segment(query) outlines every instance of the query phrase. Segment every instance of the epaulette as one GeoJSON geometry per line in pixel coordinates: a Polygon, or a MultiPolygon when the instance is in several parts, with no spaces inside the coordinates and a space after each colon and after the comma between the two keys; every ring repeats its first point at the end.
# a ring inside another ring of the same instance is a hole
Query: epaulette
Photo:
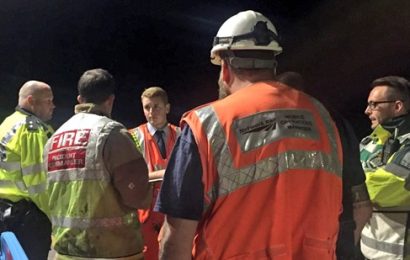
{"type": "Polygon", "coordinates": [[[362,146],[363,145],[366,145],[371,142],[373,138],[369,136],[365,138],[361,141],[362,146]]]}
{"type": "Polygon", "coordinates": [[[34,131],[38,130],[41,126],[41,122],[34,116],[32,115],[28,115],[26,119],[26,126],[29,131],[34,131]]]}

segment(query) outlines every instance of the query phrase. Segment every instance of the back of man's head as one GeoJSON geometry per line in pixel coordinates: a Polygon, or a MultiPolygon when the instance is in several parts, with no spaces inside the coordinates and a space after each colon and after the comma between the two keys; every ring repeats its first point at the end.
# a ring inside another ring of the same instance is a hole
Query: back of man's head
{"type": "Polygon", "coordinates": [[[30,81],[25,82],[22,86],[19,91],[19,105],[21,106],[25,103],[26,99],[30,96],[37,98],[41,97],[45,93],[51,90],[51,89],[49,85],[43,82],[34,80],[30,80],[30,81]]]}
{"type": "Polygon", "coordinates": [[[111,95],[114,95],[115,89],[115,81],[112,75],[106,70],[99,68],[93,69],[85,71],[80,78],[78,84],[78,92],[84,101],[88,103],[100,104],[107,100],[111,95]]]}
{"type": "Polygon", "coordinates": [[[371,84],[372,89],[379,86],[387,86],[392,90],[388,92],[389,96],[390,97],[386,97],[386,98],[394,100],[401,100],[405,106],[406,110],[410,110],[410,82],[406,79],[402,77],[398,76],[386,76],[374,80],[371,84]]]}

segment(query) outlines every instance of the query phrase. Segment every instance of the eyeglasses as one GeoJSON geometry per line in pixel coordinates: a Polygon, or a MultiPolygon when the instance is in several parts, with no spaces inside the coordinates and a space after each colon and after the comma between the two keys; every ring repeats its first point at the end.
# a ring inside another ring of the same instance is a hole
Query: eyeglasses
{"type": "Polygon", "coordinates": [[[375,110],[378,106],[379,104],[388,103],[393,103],[397,101],[398,100],[388,100],[384,101],[370,101],[367,103],[367,107],[372,110],[375,110]]]}

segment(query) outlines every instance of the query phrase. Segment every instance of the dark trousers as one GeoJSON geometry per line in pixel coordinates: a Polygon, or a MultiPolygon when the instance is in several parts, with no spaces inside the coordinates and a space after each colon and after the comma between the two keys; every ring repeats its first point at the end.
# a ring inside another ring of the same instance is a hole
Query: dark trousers
{"type": "Polygon", "coordinates": [[[1,223],[2,227],[2,231],[10,231],[14,233],[29,259],[32,260],[47,260],[51,244],[51,224],[47,216],[40,210],[37,207],[34,203],[23,200],[16,203],[11,202],[6,200],[0,199],[0,213],[3,217],[1,223]],[[4,216],[4,210],[8,204],[11,209],[11,215],[4,216]]]}

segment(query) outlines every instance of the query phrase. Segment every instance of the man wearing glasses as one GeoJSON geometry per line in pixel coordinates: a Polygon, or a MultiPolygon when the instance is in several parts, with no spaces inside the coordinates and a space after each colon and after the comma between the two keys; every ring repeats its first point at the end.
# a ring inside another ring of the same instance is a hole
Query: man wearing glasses
{"type": "Polygon", "coordinates": [[[373,206],[373,216],[363,229],[361,239],[361,251],[367,259],[403,259],[410,256],[410,145],[410,117],[408,113],[410,106],[410,82],[399,76],[389,76],[374,80],[371,85],[372,88],[368,98],[368,103],[365,113],[369,117],[373,131],[370,135],[362,140],[360,147],[362,165],[366,174],[366,183],[373,206]]]}

